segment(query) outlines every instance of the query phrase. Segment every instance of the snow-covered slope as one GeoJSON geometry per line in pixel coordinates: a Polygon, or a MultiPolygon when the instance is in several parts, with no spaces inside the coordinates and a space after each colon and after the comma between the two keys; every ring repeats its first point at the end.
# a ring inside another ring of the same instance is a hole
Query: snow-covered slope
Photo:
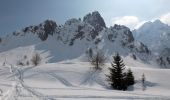
{"type": "MultiPolygon", "coordinates": [[[[126,91],[111,90],[106,80],[106,74],[108,74],[108,67],[110,67],[110,63],[105,64],[103,71],[97,71],[91,70],[91,66],[88,62],[70,61],[66,61],[55,63],[46,64],[42,64],[36,67],[28,66],[23,67],[13,66],[6,64],[5,66],[1,66],[0,74],[0,88],[1,92],[2,92],[0,96],[1,100],[71,100],[69,99],[76,100],[82,100],[86,99],[93,100],[100,100],[121,99],[130,100],[134,99],[151,100],[169,100],[170,98],[169,91],[170,93],[170,85],[168,80],[170,73],[170,69],[158,69],[151,66],[147,68],[138,67],[134,66],[136,62],[131,58],[130,62],[133,66],[126,66],[131,68],[135,76],[135,80],[136,84],[132,87],[131,87],[126,91]],[[144,92],[142,87],[141,76],[145,72],[146,79],[145,88],[144,92]]],[[[130,58],[127,58],[126,63],[127,63],[130,58]]],[[[138,66],[141,64],[138,61],[138,66]]],[[[143,64],[145,66],[149,66],[144,64],[143,64]]]]}
{"type": "Polygon", "coordinates": [[[32,55],[37,52],[41,55],[45,55],[43,59],[44,59],[45,62],[53,62],[65,60],[70,59],[74,59],[84,55],[87,53],[90,48],[95,51],[97,49],[101,49],[109,55],[109,56],[113,54],[118,52],[119,53],[123,56],[132,55],[136,57],[137,59],[142,60],[148,61],[150,53],[149,49],[142,43],[135,40],[130,29],[124,26],[116,25],[112,27],[108,28],[106,27],[103,19],[97,11],[90,14],[88,14],[84,17],[83,21],[74,18],[67,21],[66,21],[64,25],[57,25],[54,21],[50,20],[47,20],[41,24],[27,27],[18,32],[14,32],[6,37],[2,37],[0,45],[0,61],[4,62],[7,61],[13,63],[17,63],[17,61],[21,60],[25,57],[23,56],[27,56],[28,60],[30,59],[31,55],[32,55]]]}
{"type": "Polygon", "coordinates": [[[157,56],[156,58],[158,63],[163,66],[168,67],[170,64],[170,60],[169,62],[170,55],[169,57],[170,53],[170,26],[167,26],[169,25],[163,23],[159,20],[155,20],[154,22],[147,22],[142,25],[139,29],[133,31],[133,33],[136,39],[142,42],[147,45],[150,50],[157,56]]]}

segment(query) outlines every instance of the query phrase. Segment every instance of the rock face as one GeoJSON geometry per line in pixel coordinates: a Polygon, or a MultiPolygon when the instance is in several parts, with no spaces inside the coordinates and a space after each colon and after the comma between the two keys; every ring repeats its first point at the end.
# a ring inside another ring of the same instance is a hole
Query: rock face
{"type": "Polygon", "coordinates": [[[57,25],[54,21],[50,20],[47,20],[45,21],[43,27],[44,25],[44,30],[46,34],[50,34],[53,35],[53,33],[54,33],[57,26],[57,25]]]}
{"type": "Polygon", "coordinates": [[[17,46],[36,45],[35,46],[35,48],[39,50],[45,51],[49,51],[53,57],[53,61],[59,61],[67,59],[72,59],[80,56],[86,53],[87,50],[92,49],[92,50],[101,49],[105,52],[107,52],[108,56],[110,56],[115,53],[119,53],[124,56],[133,55],[133,58],[144,60],[146,61],[150,53],[149,49],[143,43],[135,41],[134,37],[133,37],[132,33],[128,27],[121,25],[114,25],[113,27],[107,28],[103,19],[99,13],[97,12],[92,12],[84,17],[83,21],[73,18],[66,21],[64,25],[57,25],[54,21],[50,20],[46,20],[46,21],[38,25],[30,26],[23,29],[22,31],[18,32],[14,32],[12,37],[8,38],[9,42],[8,43],[13,40],[14,45],[12,43],[10,47],[6,43],[6,47],[7,48],[1,49],[5,51],[8,50],[7,47],[13,48],[17,48],[17,46]],[[20,41],[24,41],[21,45],[20,42],[14,43],[16,40],[20,41]],[[27,40],[27,38],[31,38],[35,40],[33,41],[27,40]],[[37,44],[37,39],[35,39],[35,35],[39,38],[37,44]],[[53,55],[58,55],[56,56],[53,55]]]}
{"type": "MultiPolygon", "coordinates": [[[[24,34],[25,33],[29,33],[30,32],[38,35],[39,38],[43,41],[45,41],[48,37],[48,35],[53,35],[53,32],[54,34],[57,27],[57,25],[55,21],[49,20],[47,20],[42,23],[38,25],[34,26],[30,26],[23,29],[24,34]]],[[[15,32],[14,34],[16,34],[15,32]]]]}
{"type": "Polygon", "coordinates": [[[108,43],[105,44],[107,45],[111,44],[110,45],[111,46],[107,48],[114,49],[116,49],[113,51],[119,52],[126,55],[126,53],[129,54],[129,53],[136,57],[136,56],[140,59],[144,60],[148,60],[146,58],[148,54],[148,58],[150,54],[150,50],[147,47],[147,46],[140,42],[136,41],[135,40],[132,33],[128,27],[121,25],[114,25],[113,27],[107,28],[105,29],[104,33],[106,36],[108,38],[104,40],[109,40],[111,43],[112,44],[108,43]],[[125,50],[122,50],[123,49],[125,50]]]}
{"type": "Polygon", "coordinates": [[[116,25],[115,23],[114,27],[110,27],[109,30],[112,31],[112,34],[108,34],[108,39],[112,41],[114,41],[114,38],[117,38],[119,35],[120,39],[121,37],[122,43],[123,44],[125,45],[129,43],[134,42],[134,38],[131,31],[130,30],[130,29],[122,25],[116,25]]]}
{"type": "Polygon", "coordinates": [[[62,28],[61,26],[57,34],[57,36],[64,42],[62,43],[70,44],[68,45],[72,46],[76,40],[80,40],[84,39],[88,41],[92,41],[98,34],[95,32],[95,28],[89,24],[87,23],[85,23],[77,19],[73,18],[74,19],[71,19],[67,21],[66,22],[62,28]]]}
{"type": "Polygon", "coordinates": [[[156,59],[157,63],[163,67],[168,68],[169,68],[170,62],[170,48],[164,48],[161,52],[157,57],[156,59]]]}
{"type": "Polygon", "coordinates": [[[99,32],[104,28],[106,27],[105,23],[103,19],[99,13],[100,12],[96,11],[91,13],[90,13],[86,15],[83,19],[84,22],[88,23],[94,27],[97,32],[99,32]]]}

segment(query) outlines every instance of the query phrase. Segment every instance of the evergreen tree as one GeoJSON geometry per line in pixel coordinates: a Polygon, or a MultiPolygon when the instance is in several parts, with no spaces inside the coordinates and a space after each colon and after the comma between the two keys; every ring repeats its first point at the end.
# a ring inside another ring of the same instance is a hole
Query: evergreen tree
{"type": "Polygon", "coordinates": [[[113,63],[112,61],[111,66],[113,67],[109,68],[110,72],[110,75],[107,76],[109,83],[112,87],[113,88],[119,90],[126,90],[127,88],[126,82],[125,79],[126,73],[123,72],[125,68],[125,66],[123,62],[123,61],[119,55],[120,54],[115,54],[117,55],[113,57],[113,63]]]}
{"type": "Polygon", "coordinates": [[[144,91],[146,89],[145,82],[146,81],[145,74],[143,73],[141,81],[142,81],[142,90],[144,91]]]}
{"type": "Polygon", "coordinates": [[[129,85],[133,85],[135,82],[134,81],[134,77],[132,72],[130,68],[129,68],[126,75],[126,83],[129,87],[129,85]]]}

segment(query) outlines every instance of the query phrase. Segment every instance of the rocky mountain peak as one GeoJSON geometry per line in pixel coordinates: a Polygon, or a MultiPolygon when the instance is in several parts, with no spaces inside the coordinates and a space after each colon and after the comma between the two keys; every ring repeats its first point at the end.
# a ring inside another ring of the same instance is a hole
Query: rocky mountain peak
{"type": "Polygon", "coordinates": [[[110,29],[113,33],[114,35],[118,34],[116,35],[120,35],[119,36],[124,43],[130,43],[134,41],[134,38],[132,33],[129,28],[123,25],[119,25],[115,24],[112,28],[111,26],[110,29]]]}
{"type": "Polygon", "coordinates": [[[87,14],[83,19],[83,21],[88,23],[92,25],[96,30],[98,32],[102,30],[102,29],[106,27],[105,23],[103,19],[99,13],[98,11],[94,11],[94,12],[87,14]]]}
{"type": "Polygon", "coordinates": [[[169,54],[166,52],[169,52],[170,44],[169,46],[170,40],[169,42],[170,36],[170,26],[169,26],[166,24],[165,24],[159,20],[156,20],[152,22],[151,21],[147,22],[144,24],[138,29],[133,32],[134,35],[137,40],[142,42],[146,45],[147,45],[150,50],[151,50],[155,57],[154,56],[154,60],[156,58],[157,61],[156,62],[160,65],[165,66],[169,66],[170,64],[169,65],[169,60],[170,56],[166,57],[169,54]],[[165,53],[167,54],[164,54],[165,53]]]}

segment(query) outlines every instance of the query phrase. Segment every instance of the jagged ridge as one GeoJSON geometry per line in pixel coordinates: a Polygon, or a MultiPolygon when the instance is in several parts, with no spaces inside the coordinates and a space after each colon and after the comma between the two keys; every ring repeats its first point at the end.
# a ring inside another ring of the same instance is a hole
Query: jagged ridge
{"type": "MultiPolygon", "coordinates": [[[[74,18],[67,21],[66,21],[64,25],[57,25],[56,22],[55,22],[51,20],[47,20],[39,25],[31,26],[25,28],[19,32],[15,32],[14,31],[13,36],[7,38],[14,38],[14,36],[16,37],[15,38],[22,41],[23,35],[26,39],[27,35],[34,35],[27,38],[35,38],[35,35],[39,37],[41,41],[45,41],[43,42],[38,42],[39,44],[36,42],[26,43],[30,41],[24,41],[25,43],[30,45],[35,45],[38,49],[42,50],[46,50],[50,52],[53,57],[53,61],[58,61],[66,59],[72,59],[78,57],[82,55],[90,48],[94,49],[98,48],[99,49],[103,49],[103,51],[107,52],[108,55],[112,55],[113,53],[118,52],[122,55],[124,56],[131,55],[135,56],[138,58],[146,61],[147,60],[150,53],[149,49],[142,43],[135,40],[130,29],[124,26],[118,25],[114,25],[113,27],[107,28],[103,19],[100,14],[96,11],[89,14],[88,14],[84,17],[83,21],[74,18]],[[57,54],[59,56],[54,56],[57,54]]],[[[6,44],[5,46],[0,45],[2,48],[6,48],[5,50],[13,49],[11,48],[7,49],[6,44]]],[[[18,43],[17,45],[23,46],[28,46],[23,44],[18,43]]],[[[14,49],[20,46],[13,46],[14,49]]],[[[6,39],[10,42],[11,39],[6,39]]]]}

